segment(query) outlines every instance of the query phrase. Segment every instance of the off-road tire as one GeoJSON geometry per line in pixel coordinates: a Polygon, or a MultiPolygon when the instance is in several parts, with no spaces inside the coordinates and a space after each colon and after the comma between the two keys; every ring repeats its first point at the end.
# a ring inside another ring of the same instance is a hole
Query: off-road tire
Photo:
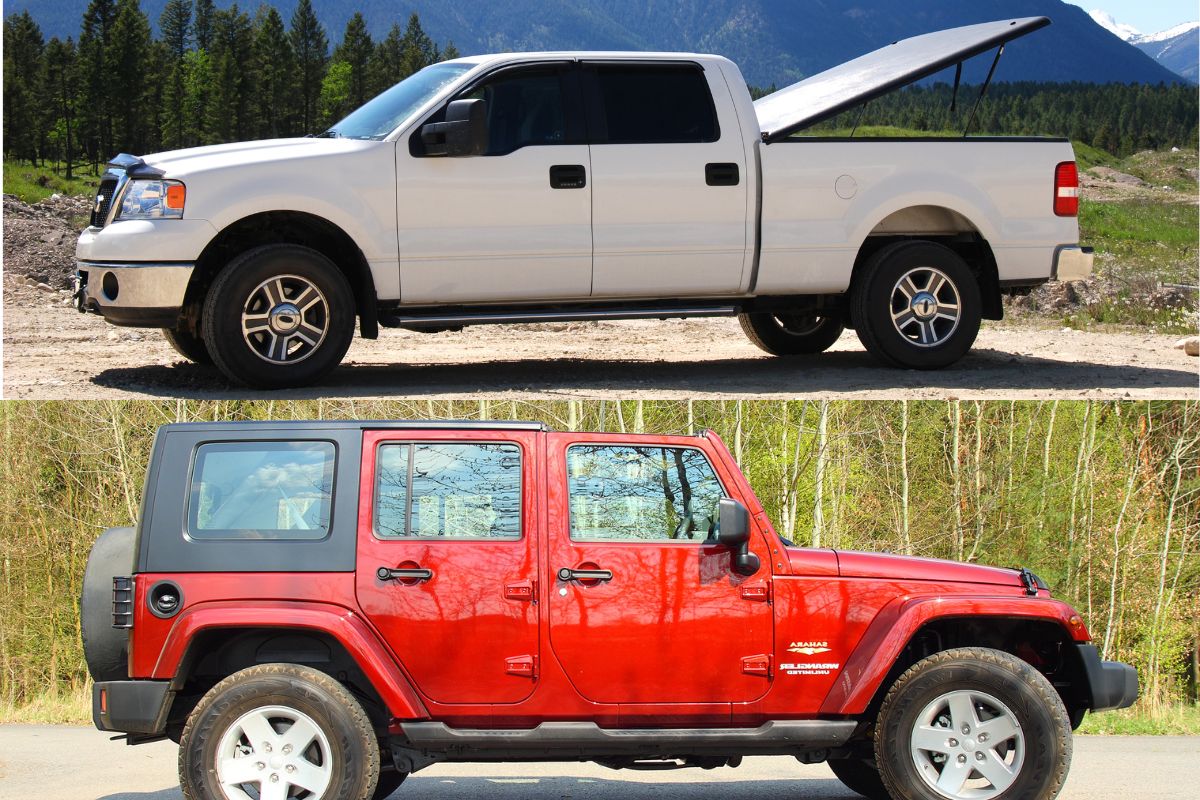
{"type": "Polygon", "coordinates": [[[349,691],[329,675],[310,668],[291,664],[274,663],[251,667],[230,675],[207,692],[189,716],[180,742],[179,771],[182,791],[187,800],[224,800],[216,768],[217,748],[224,733],[245,713],[267,706],[282,706],[302,712],[313,720],[328,740],[333,773],[327,789],[319,800],[368,800],[374,796],[380,774],[380,746],[367,714],[349,691]]]}
{"type": "Polygon", "coordinates": [[[80,621],[83,650],[89,673],[96,682],[128,679],[128,630],[113,628],[113,578],[117,576],[130,576],[134,569],[135,528],[130,527],[108,528],[98,537],[89,554],[84,576],[80,601],[80,621]]]}
{"type": "Polygon", "coordinates": [[[397,791],[397,790],[407,777],[408,773],[391,770],[380,772],[380,774],[377,787],[373,796],[372,800],[384,800],[397,791]]]}
{"type": "Polygon", "coordinates": [[[871,256],[856,276],[851,289],[850,307],[853,324],[860,341],[872,356],[887,365],[910,369],[939,369],[957,362],[970,350],[978,334],[982,316],[981,290],[976,275],[957,253],[936,242],[918,240],[899,242],[886,246],[871,256]],[[933,268],[945,275],[958,293],[960,310],[958,324],[945,340],[928,347],[919,346],[898,331],[892,317],[893,295],[898,282],[912,269],[933,268]]]}
{"type": "Polygon", "coordinates": [[[205,298],[201,326],[205,344],[216,366],[233,381],[256,388],[273,389],[307,386],[322,379],[339,364],[351,344],[355,328],[356,310],[353,291],[346,277],[330,259],[313,249],[293,244],[272,244],[254,248],[234,258],[217,276],[205,298]],[[271,362],[258,355],[247,342],[242,330],[242,313],[255,289],[274,277],[294,276],[315,286],[323,297],[327,311],[324,336],[310,354],[292,363],[271,362]]]}
{"type": "Polygon", "coordinates": [[[841,315],[826,316],[815,314],[755,312],[738,314],[738,318],[745,335],[760,349],[777,356],[812,355],[824,352],[838,340],[844,328],[841,315]]]}
{"type": "Polygon", "coordinates": [[[1024,760],[1011,785],[995,800],[1053,800],[1061,790],[1069,768],[1072,750],[1070,719],[1059,695],[1045,676],[1020,658],[995,649],[969,647],[938,652],[910,667],[890,688],[879,712],[875,737],[876,762],[884,787],[895,800],[945,800],[944,796],[930,788],[919,775],[910,747],[912,730],[922,707],[951,691],[964,690],[984,692],[1005,704],[1019,722],[1024,742],[1024,760]]]}
{"type": "Polygon", "coordinates": [[[202,337],[184,328],[162,328],[162,332],[164,337],[176,352],[188,360],[198,364],[207,365],[213,364],[213,360],[202,337]]]}
{"type": "Polygon", "coordinates": [[[878,770],[872,762],[864,759],[852,758],[830,759],[826,762],[837,778],[850,790],[870,800],[892,800],[883,783],[878,770]]]}

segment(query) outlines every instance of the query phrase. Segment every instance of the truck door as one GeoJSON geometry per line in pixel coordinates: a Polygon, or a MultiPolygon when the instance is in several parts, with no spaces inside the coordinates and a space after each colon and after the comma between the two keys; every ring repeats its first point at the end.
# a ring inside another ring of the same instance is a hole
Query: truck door
{"type": "Polygon", "coordinates": [[[592,164],[593,297],[676,297],[739,292],[747,265],[748,174],[742,134],[723,75],[690,62],[591,62],[583,70],[592,164]]]}
{"type": "Polygon", "coordinates": [[[746,578],[730,571],[730,552],[711,539],[711,518],[725,489],[707,454],[690,438],[663,445],[622,442],[610,435],[550,434],[548,451],[548,497],[562,497],[565,503],[552,502],[549,527],[547,594],[551,644],[555,655],[579,693],[591,701],[622,704],[621,715],[626,716],[626,704],[701,704],[747,702],[762,696],[769,687],[773,629],[770,595],[770,562],[759,534],[753,535],[752,548],[764,563],[757,574],[746,578]]]}
{"type": "Polygon", "coordinates": [[[364,432],[356,586],[358,603],[419,689],[428,698],[439,703],[513,703],[532,692],[538,653],[536,593],[536,498],[533,491],[539,433],[515,431],[472,431],[414,432],[395,430],[364,432]]]}

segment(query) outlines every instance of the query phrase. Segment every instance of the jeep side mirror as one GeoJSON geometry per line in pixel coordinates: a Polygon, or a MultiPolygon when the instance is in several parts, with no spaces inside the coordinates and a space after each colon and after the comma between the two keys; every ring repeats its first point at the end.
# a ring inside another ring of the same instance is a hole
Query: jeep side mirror
{"type": "Polygon", "coordinates": [[[717,539],[719,544],[731,550],[731,568],[737,574],[747,576],[755,574],[760,569],[760,558],[749,550],[750,530],[748,509],[740,502],[731,498],[725,497],[720,499],[718,507],[718,520],[717,539]]]}
{"type": "Polygon", "coordinates": [[[444,122],[426,124],[421,129],[421,137],[427,155],[461,157],[482,155],[488,150],[488,131],[485,102],[481,99],[455,100],[448,105],[444,122]]]}

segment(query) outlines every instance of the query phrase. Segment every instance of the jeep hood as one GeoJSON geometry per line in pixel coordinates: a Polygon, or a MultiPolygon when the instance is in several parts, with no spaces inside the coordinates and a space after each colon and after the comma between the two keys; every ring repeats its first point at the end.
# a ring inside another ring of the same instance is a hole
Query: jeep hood
{"type": "Polygon", "coordinates": [[[205,172],[259,166],[276,161],[290,161],[289,169],[303,170],[303,161],[359,152],[378,147],[394,147],[394,144],[373,140],[305,137],[254,141],[207,146],[150,154],[141,158],[146,164],[164,171],[166,178],[184,178],[205,172]]]}
{"type": "Polygon", "coordinates": [[[754,102],[763,140],[769,142],[782,138],[954,65],[1050,24],[1047,17],[1029,17],[1012,20],[1003,20],[949,29],[901,40],[784,88],[754,102]]]}
{"type": "Polygon", "coordinates": [[[845,577],[871,578],[988,584],[1019,588],[1023,585],[1019,570],[992,567],[945,560],[885,554],[848,551],[837,551],[839,573],[845,577]]]}

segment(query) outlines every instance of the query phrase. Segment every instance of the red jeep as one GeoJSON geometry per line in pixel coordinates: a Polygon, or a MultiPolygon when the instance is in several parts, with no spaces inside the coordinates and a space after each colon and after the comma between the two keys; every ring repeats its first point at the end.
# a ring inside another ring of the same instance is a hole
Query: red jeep
{"type": "Polygon", "coordinates": [[[1127,665],[1101,661],[1081,617],[1030,572],[897,556],[794,547],[775,533],[753,491],[718,437],[557,433],[533,423],[289,422],[167,425],[155,439],[138,527],[109,529],[92,548],[83,591],[84,644],[94,688],[93,719],[100,730],[124,732],[131,744],[167,737],[179,742],[182,791],[195,800],[351,799],[389,796],[408,774],[438,761],[594,761],[613,768],[736,766],[745,755],[787,755],[806,763],[825,761],[848,787],[870,798],[1054,798],[1071,760],[1071,732],[1087,711],[1129,706],[1137,698],[1137,673],[1127,665]]]}

